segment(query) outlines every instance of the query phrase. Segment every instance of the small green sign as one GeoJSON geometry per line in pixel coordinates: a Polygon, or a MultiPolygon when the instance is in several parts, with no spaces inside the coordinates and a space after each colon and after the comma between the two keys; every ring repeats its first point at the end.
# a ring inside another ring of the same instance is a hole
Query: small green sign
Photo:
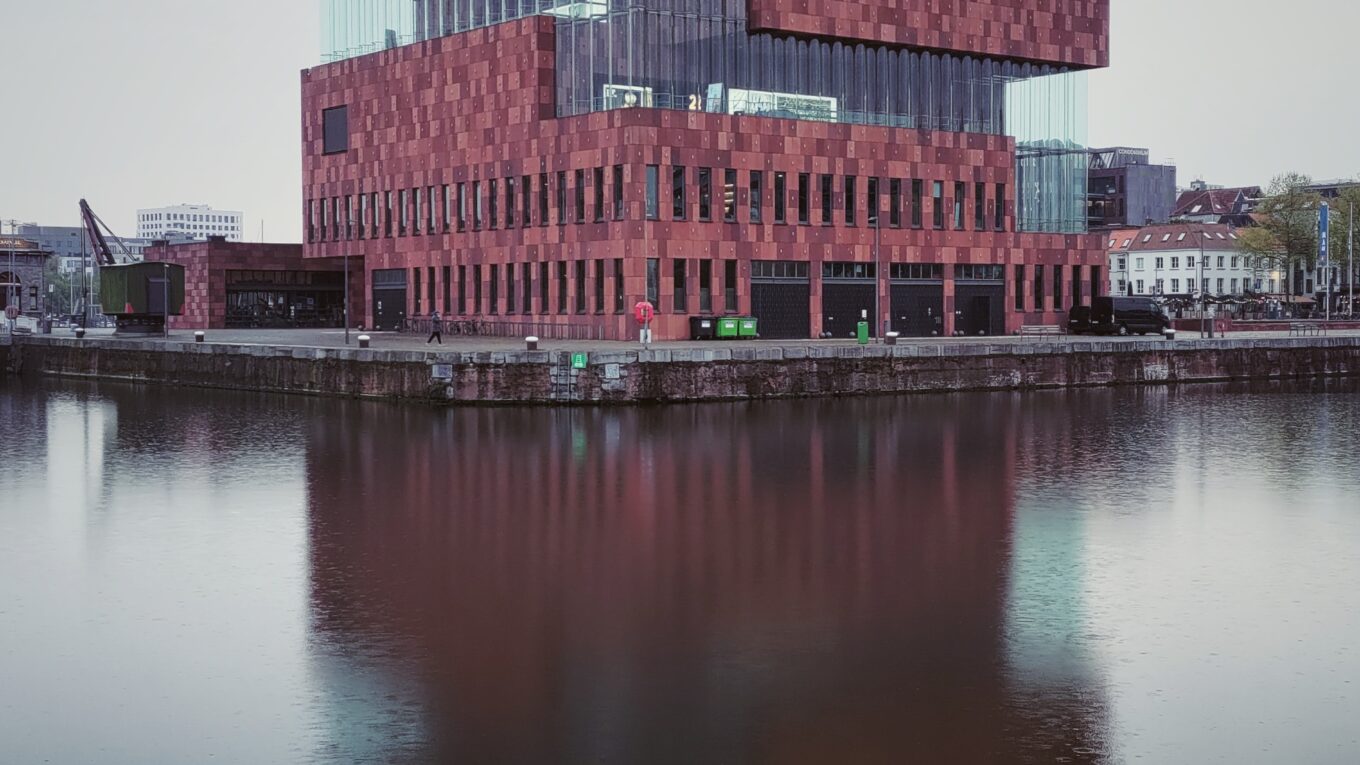
{"type": "Polygon", "coordinates": [[[586,369],[588,365],[588,357],[586,353],[574,353],[572,356],[572,368],[578,370],[586,369]]]}

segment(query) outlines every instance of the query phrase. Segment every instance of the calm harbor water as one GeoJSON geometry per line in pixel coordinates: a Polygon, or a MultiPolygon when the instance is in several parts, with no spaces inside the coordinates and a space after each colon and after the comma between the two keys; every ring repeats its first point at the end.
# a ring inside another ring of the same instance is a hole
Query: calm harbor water
{"type": "Polygon", "coordinates": [[[1360,753],[1360,382],[1137,389],[608,410],[443,410],[255,395],[85,384],[20,385],[0,381],[0,759],[4,763],[1126,763],[1357,763],[1360,753]]]}

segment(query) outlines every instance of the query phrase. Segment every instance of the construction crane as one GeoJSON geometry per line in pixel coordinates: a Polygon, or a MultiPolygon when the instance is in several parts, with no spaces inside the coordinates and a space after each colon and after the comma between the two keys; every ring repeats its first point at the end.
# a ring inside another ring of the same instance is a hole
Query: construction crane
{"type": "Polygon", "coordinates": [[[183,314],[185,290],[185,271],[182,265],[164,262],[136,262],[131,251],[93,211],[87,201],[82,198],[80,208],[83,226],[93,249],[99,275],[99,301],[103,314],[116,317],[117,335],[138,335],[167,334],[169,327],[168,317],[183,314]],[[122,263],[109,244],[110,237],[121,251],[122,263]]]}
{"type": "Polygon", "coordinates": [[[130,249],[123,242],[94,212],[86,200],[82,198],[79,203],[82,222],[88,238],[94,250],[94,256],[98,266],[112,266],[118,264],[118,260],[109,246],[105,233],[118,245],[122,252],[122,263],[133,263],[130,249]]]}

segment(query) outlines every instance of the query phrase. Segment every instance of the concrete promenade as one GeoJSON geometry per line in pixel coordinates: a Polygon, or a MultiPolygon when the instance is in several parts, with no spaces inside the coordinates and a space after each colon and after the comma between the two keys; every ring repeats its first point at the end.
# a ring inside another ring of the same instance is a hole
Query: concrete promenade
{"type": "MultiPolygon", "coordinates": [[[[350,344],[346,347],[344,330],[205,330],[205,344],[291,348],[358,348],[358,335],[369,334],[372,349],[445,354],[524,351],[524,338],[445,336],[442,344],[426,343],[426,335],[388,332],[350,333],[350,344]]],[[[1189,342],[1225,343],[1234,341],[1287,339],[1292,336],[1287,332],[1234,332],[1211,340],[1201,340],[1199,333],[1181,331],[1172,343],[1159,336],[1082,336],[1022,337],[1010,336],[919,338],[899,338],[898,345],[925,348],[1020,345],[1085,344],[1177,345],[1189,342]]],[[[673,341],[654,343],[649,350],[715,350],[793,348],[857,348],[854,340],[749,340],[673,341]]],[[[599,351],[612,352],[645,350],[638,342],[595,340],[542,340],[538,347],[544,351],[599,351]]],[[[89,331],[85,337],[102,341],[148,343],[165,342],[176,346],[194,341],[194,331],[176,330],[167,337],[116,338],[111,329],[89,331]]],[[[1360,337],[1360,330],[1329,331],[1323,338],[1360,337]]],[[[73,338],[71,329],[57,329],[52,337],[73,338]]]]}

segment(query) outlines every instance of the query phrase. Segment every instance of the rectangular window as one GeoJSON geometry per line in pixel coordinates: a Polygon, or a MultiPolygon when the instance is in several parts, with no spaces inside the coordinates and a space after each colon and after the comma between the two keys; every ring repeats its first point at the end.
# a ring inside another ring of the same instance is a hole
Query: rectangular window
{"type": "Polygon", "coordinates": [[[556,175],[556,195],[557,221],[559,225],[566,225],[568,216],[567,199],[567,175],[566,171],[558,171],[556,175]]]}
{"type": "Polygon", "coordinates": [[[847,226],[853,226],[857,225],[856,218],[856,176],[846,176],[843,182],[844,200],[845,222],[847,226]]]}
{"type": "Polygon", "coordinates": [[[986,186],[982,183],[975,183],[975,198],[974,202],[975,206],[974,214],[975,222],[975,230],[980,231],[985,231],[987,226],[986,217],[986,186]]]}
{"type": "Polygon", "coordinates": [[[513,177],[509,177],[504,180],[505,188],[505,221],[504,225],[506,229],[514,228],[516,223],[516,192],[515,185],[516,179],[513,177]]]}
{"type": "Polygon", "coordinates": [[[488,197],[489,205],[488,228],[493,230],[497,228],[499,222],[498,213],[498,182],[495,178],[488,181],[488,197]]]}
{"type": "Polygon", "coordinates": [[[467,214],[466,184],[463,182],[459,182],[456,187],[457,205],[457,231],[462,232],[466,230],[467,214]]]}
{"type": "Polygon", "coordinates": [[[575,262],[575,279],[576,283],[575,298],[575,313],[580,314],[586,313],[586,302],[587,288],[586,284],[587,264],[586,260],[579,260],[575,262]]]}
{"type": "MultiPolygon", "coordinates": [[[[1180,281],[1177,277],[1170,280],[1171,284],[1171,290],[1173,294],[1180,292],[1180,281]]],[[[1192,286],[1193,286],[1193,280],[1189,280],[1192,286]]]]}
{"type": "Polygon", "coordinates": [[[614,309],[615,313],[624,313],[626,306],[625,282],[624,277],[624,261],[621,257],[614,260],[614,309]]]}
{"type": "Polygon", "coordinates": [[[522,219],[522,226],[528,228],[532,223],[532,177],[524,174],[521,178],[521,197],[522,219]]]}
{"type": "Polygon", "coordinates": [[[712,313],[712,261],[706,259],[698,260],[699,298],[699,309],[701,313],[712,313]]]}
{"type": "Polygon", "coordinates": [[[1083,301],[1082,290],[1083,285],[1082,274],[1082,268],[1079,264],[1072,266],[1072,296],[1073,306],[1081,306],[1083,301]]]}
{"type": "Polygon", "coordinates": [[[997,183],[995,187],[995,198],[994,207],[995,215],[994,228],[998,231],[1005,231],[1005,213],[1006,185],[1003,183],[997,183]]]}
{"type": "Polygon", "coordinates": [[[763,220],[763,171],[751,171],[750,175],[749,198],[749,221],[754,224],[760,224],[763,220]]]}
{"type": "Polygon", "coordinates": [[[613,205],[614,209],[613,216],[614,220],[623,220],[625,211],[624,202],[624,169],[622,165],[615,165],[613,168],[613,205]]]}
{"type": "Polygon", "coordinates": [[[546,262],[542,262],[539,268],[539,314],[549,314],[551,311],[549,300],[550,290],[550,264],[546,262]]]}
{"type": "Polygon", "coordinates": [[[900,228],[902,224],[901,207],[901,201],[902,187],[901,180],[893,178],[889,182],[889,226],[895,228],[900,228]]]}
{"type": "MultiPolygon", "coordinates": [[[[313,242],[318,240],[318,230],[324,233],[324,221],[320,225],[320,229],[318,229],[318,204],[316,200],[311,200],[308,204],[308,241],[313,242]]],[[[321,206],[321,213],[322,219],[324,219],[324,206],[321,206]]]]}
{"type": "Polygon", "coordinates": [[[421,300],[422,296],[421,285],[421,270],[419,267],[411,268],[413,281],[413,316],[418,316],[421,312],[422,304],[421,300]]]}
{"type": "Polygon", "coordinates": [[[880,211],[880,180],[876,177],[872,177],[867,180],[867,219],[868,225],[875,227],[879,227],[880,211]]]}
{"type": "Polygon", "coordinates": [[[466,266],[460,265],[457,268],[458,287],[457,296],[457,312],[460,314],[467,314],[467,301],[466,266]]]}
{"type": "Polygon", "coordinates": [[[399,191],[398,202],[400,213],[399,221],[398,236],[406,236],[408,231],[408,226],[410,222],[408,192],[407,190],[403,189],[399,191]]]}
{"type": "Polygon", "coordinates": [[[377,191],[370,194],[370,205],[372,220],[371,237],[375,239],[379,237],[379,195],[377,191]]]}
{"type": "Polygon", "coordinates": [[[657,220],[659,216],[659,165],[647,165],[645,173],[645,217],[649,220],[657,220]]]}
{"type": "Polygon", "coordinates": [[[1140,295],[1145,294],[1145,281],[1140,279],[1136,281],[1135,293],[1140,295]]]}
{"type": "MultiPolygon", "coordinates": [[[[1099,266],[1092,266],[1090,276],[1090,286],[1092,298],[1100,297],[1102,288],[1102,268],[1099,266]]],[[[1121,292],[1124,290],[1121,285],[1121,292]]]]}
{"type": "Polygon", "coordinates": [[[1034,284],[1034,296],[1035,310],[1042,312],[1045,308],[1045,267],[1042,265],[1035,265],[1034,284]]]}
{"type": "Polygon", "coordinates": [[[480,181],[474,181],[472,185],[473,230],[480,230],[483,223],[483,200],[480,181]]]}
{"type": "Polygon", "coordinates": [[[427,289],[427,296],[431,313],[438,310],[436,299],[436,269],[433,265],[427,268],[427,276],[428,280],[427,289]]]}
{"type": "Polygon", "coordinates": [[[725,222],[735,223],[737,218],[737,170],[727,168],[724,172],[724,213],[723,218],[725,222]]]}
{"type": "Polygon", "coordinates": [[[549,222],[549,196],[548,173],[541,173],[539,177],[539,208],[538,217],[540,226],[546,226],[549,222]]]}
{"type": "Polygon", "coordinates": [[[386,191],[384,194],[384,208],[383,212],[384,228],[384,236],[390,239],[393,235],[393,195],[391,191],[386,191]]]}
{"type": "Polygon", "coordinates": [[[516,312],[516,303],[515,264],[511,263],[505,265],[506,279],[506,314],[512,314],[516,312]]]}
{"type": "Polygon", "coordinates": [[[410,230],[411,234],[417,236],[423,234],[422,203],[422,195],[420,187],[411,190],[411,226],[410,230]]]}
{"type": "Polygon", "coordinates": [[[354,206],[353,196],[347,194],[344,198],[345,218],[345,240],[353,240],[355,228],[354,223],[354,215],[355,211],[354,206]]]}
{"type": "Polygon", "coordinates": [[[451,274],[451,266],[443,266],[441,269],[441,279],[442,311],[446,314],[451,313],[451,286],[450,282],[451,274]]]}
{"type": "Polygon", "coordinates": [[[584,169],[577,169],[574,173],[574,204],[575,222],[579,224],[585,222],[586,218],[586,195],[585,180],[586,178],[584,169]]]}
{"type": "MultiPolygon", "coordinates": [[[[597,314],[602,314],[605,310],[605,289],[606,285],[605,270],[605,261],[601,259],[595,260],[593,293],[594,291],[594,309],[597,314]]],[[[601,168],[601,179],[603,176],[603,171],[601,168]]]]}
{"type": "Polygon", "coordinates": [[[327,155],[348,152],[349,146],[348,112],[347,105],[323,110],[322,114],[323,140],[323,154],[327,155]]]}
{"type": "Polygon", "coordinates": [[[954,182],[954,198],[953,202],[954,216],[954,230],[963,230],[965,225],[965,216],[966,184],[962,182],[954,182]]]}
{"type": "Polygon", "coordinates": [[[500,264],[491,263],[491,305],[488,306],[487,313],[500,313],[500,264]]]}
{"type": "Polygon", "coordinates": [[[533,268],[532,264],[526,263],[521,267],[522,295],[522,310],[524,314],[529,314],[533,313],[533,296],[534,292],[533,273],[533,268]]]}
{"type": "Polygon", "coordinates": [[[357,229],[357,239],[361,240],[365,239],[369,230],[369,221],[370,211],[369,198],[368,194],[361,193],[358,197],[359,201],[359,219],[357,229]]]}
{"type": "Polygon", "coordinates": [[[441,197],[442,201],[441,205],[442,213],[442,232],[449,233],[451,226],[451,216],[452,212],[451,205],[451,196],[449,184],[443,184],[441,188],[441,197]]]}
{"type": "Polygon", "coordinates": [[[605,167],[598,167],[594,169],[594,222],[603,222],[606,216],[605,203],[605,167]]]}
{"type": "Polygon", "coordinates": [[[810,197],[811,193],[810,184],[810,175],[806,173],[800,173],[798,177],[798,224],[807,225],[810,223],[810,197]]]}
{"type": "Polygon", "coordinates": [[[832,213],[833,209],[833,176],[828,174],[823,174],[820,179],[821,195],[821,224],[825,226],[832,225],[833,221],[832,213]]]}
{"type": "Polygon", "coordinates": [[[711,168],[701,167],[697,170],[699,206],[698,216],[700,221],[711,221],[712,172],[711,168]]]}
{"type": "Polygon", "coordinates": [[[1024,265],[1014,265],[1014,310],[1022,313],[1025,309],[1025,273],[1026,269],[1024,265]]]}
{"type": "Polygon", "coordinates": [[[774,177],[774,222],[777,224],[783,224],[787,223],[787,182],[786,173],[782,172],[775,172],[774,177]]]}
{"type": "Polygon", "coordinates": [[[940,181],[935,181],[932,185],[933,219],[933,227],[938,230],[943,230],[945,223],[945,210],[944,183],[940,181]]]}
{"type": "Polygon", "coordinates": [[[482,269],[480,265],[474,265],[472,269],[473,293],[473,313],[479,315],[484,313],[483,300],[483,290],[482,269]]]}
{"type": "Polygon", "coordinates": [[[673,309],[675,313],[687,313],[687,276],[686,259],[676,257],[673,261],[673,297],[674,305],[673,309]]]}
{"type": "Polygon", "coordinates": [[[656,258],[648,258],[646,262],[646,301],[655,306],[659,305],[660,282],[660,261],[656,258]]]}
{"type": "Polygon", "coordinates": [[[1064,309],[1063,298],[1063,291],[1064,269],[1063,265],[1055,265],[1053,268],[1053,311],[1061,311],[1064,309]]]}
{"type": "Polygon", "coordinates": [[[911,191],[912,195],[910,204],[911,212],[911,224],[913,228],[919,229],[923,227],[923,180],[914,178],[911,182],[911,191]]]}
{"type": "Polygon", "coordinates": [[[558,314],[566,314],[568,311],[568,266],[566,262],[558,262],[558,314]]]}
{"type": "Polygon", "coordinates": [[[435,186],[428,186],[426,190],[426,232],[431,235],[436,234],[436,211],[437,203],[435,186]]]}
{"type": "MultiPolygon", "coordinates": [[[[1174,257],[1174,255],[1171,259],[1171,269],[1178,269],[1180,266],[1180,261],[1179,257],[1174,257]]],[[[1194,263],[1193,258],[1187,259],[1187,268],[1194,268],[1194,263]]]]}
{"type": "Polygon", "coordinates": [[[673,220],[682,221],[686,219],[687,212],[686,173],[684,166],[672,166],[672,192],[673,220]]]}
{"type": "Polygon", "coordinates": [[[737,286],[738,262],[734,260],[729,260],[724,262],[724,285],[725,311],[730,314],[738,312],[738,293],[737,286]]]}

